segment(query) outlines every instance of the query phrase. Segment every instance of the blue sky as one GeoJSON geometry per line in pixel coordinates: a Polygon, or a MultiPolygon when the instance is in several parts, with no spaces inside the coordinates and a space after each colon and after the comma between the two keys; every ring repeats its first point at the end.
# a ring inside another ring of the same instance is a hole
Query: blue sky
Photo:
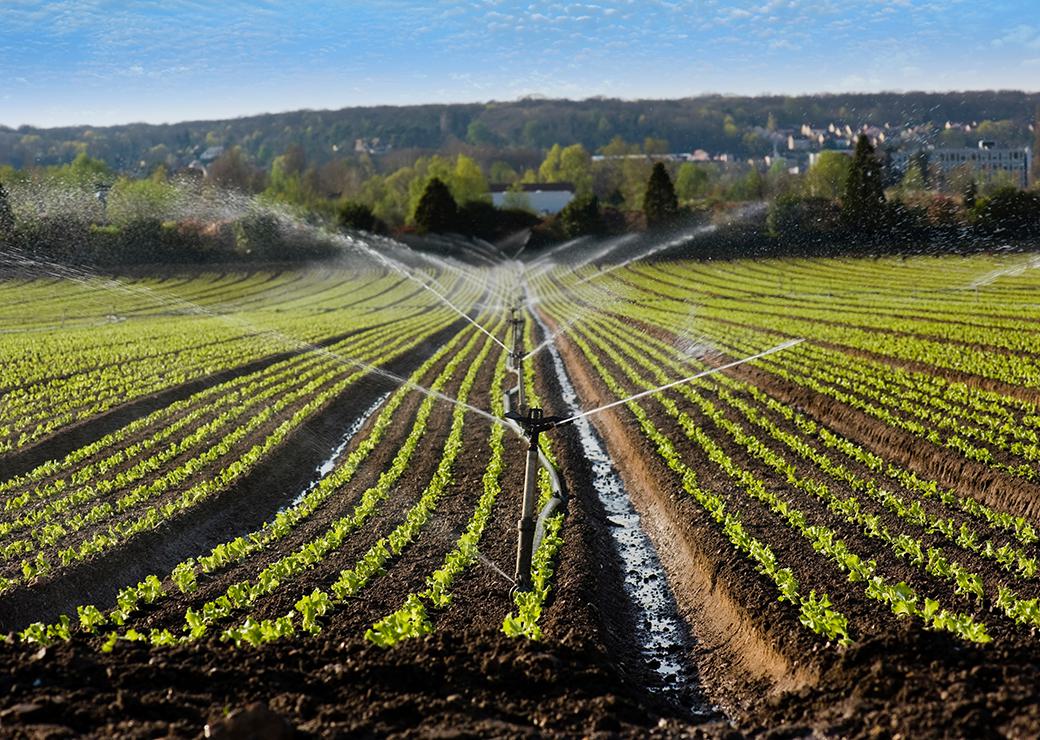
{"type": "Polygon", "coordinates": [[[380,2],[323,2],[164,0],[57,0],[0,0],[0,123],[8,126],[168,122],[310,108],[338,108],[356,105],[509,100],[528,94],[581,98],[598,95],[628,98],[679,97],[711,92],[742,94],[897,90],[1040,89],[1040,14],[1035,0],[754,0],[748,3],[713,0],[597,0],[588,3],[403,0],[380,2]]]}

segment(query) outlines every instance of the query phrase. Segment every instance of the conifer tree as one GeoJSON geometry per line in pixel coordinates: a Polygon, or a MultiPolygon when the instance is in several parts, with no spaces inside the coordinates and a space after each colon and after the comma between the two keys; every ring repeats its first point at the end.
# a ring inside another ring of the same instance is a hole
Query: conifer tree
{"type": "Polygon", "coordinates": [[[337,212],[337,223],[341,228],[367,231],[371,232],[375,230],[376,220],[371,208],[366,204],[353,201],[344,201],[340,206],[337,212]]]}
{"type": "Polygon", "coordinates": [[[842,206],[843,217],[849,227],[862,231],[875,231],[883,224],[885,197],[883,187],[881,165],[866,134],[861,134],[858,138],[848,176],[842,206]]]}
{"type": "Polygon", "coordinates": [[[1032,158],[1031,169],[1031,183],[1033,188],[1040,188],[1040,106],[1038,106],[1034,123],[1034,143],[1031,154],[1032,158]]]}
{"type": "Polygon", "coordinates": [[[416,207],[414,218],[415,225],[421,233],[444,233],[456,230],[458,209],[457,205],[447,185],[440,178],[434,177],[428,183],[416,207]]]}
{"type": "Polygon", "coordinates": [[[605,227],[598,198],[594,195],[582,195],[574,198],[560,212],[559,218],[565,237],[571,239],[586,235],[595,235],[603,232],[605,227]]]}
{"type": "Polygon", "coordinates": [[[644,200],[644,211],[648,227],[652,228],[666,223],[674,219],[678,212],[678,203],[673,184],[663,163],[657,162],[654,167],[648,182],[644,200]]]}

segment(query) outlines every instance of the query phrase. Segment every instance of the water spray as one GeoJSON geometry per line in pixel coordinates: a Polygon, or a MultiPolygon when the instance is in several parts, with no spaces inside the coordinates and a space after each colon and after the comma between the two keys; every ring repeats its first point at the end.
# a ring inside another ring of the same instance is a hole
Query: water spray
{"type": "Polygon", "coordinates": [[[508,347],[499,339],[478,323],[466,313],[456,306],[445,296],[430,286],[433,280],[422,280],[403,264],[396,260],[388,258],[364,244],[352,241],[352,245],[357,247],[364,253],[370,256],[389,269],[394,271],[428,291],[461,317],[481,331],[489,337],[505,350],[509,351],[508,347]]]}
{"type": "Polygon", "coordinates": [[[529,591],[532,585],[531,568],[534,552],[537,546],[535,534],[536,530],[535,508],[538,468],[541,461],[539,445],[541,434],[626,403],[750,362],[787,349],[805,340],[798,337],[750,356],[735,360],[656,387],[635,393],[625,398],[567,416],[545,416],[542,409],[534,407],[509,411],[504,418],[514,424],[528,442],[521,516],[518,522],[518,542],[515,587],[516,591],[529,591]]]}
{"type": "Polygon", "coordinates": [[[650,389],[642,391],[622,399],[608,403],[590,410],[581,412],[559,420],[555,425],[560,426],[606,410],[692,381],[715,373],[747,363],[790,348],[804,341],[804,338],[796,338],[753,355],[702,371],[687,377],[650,389]]]}

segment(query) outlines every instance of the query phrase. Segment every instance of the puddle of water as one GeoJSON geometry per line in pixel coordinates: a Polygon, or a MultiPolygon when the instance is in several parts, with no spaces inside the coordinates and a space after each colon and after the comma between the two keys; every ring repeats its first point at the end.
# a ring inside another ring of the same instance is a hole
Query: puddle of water
{"type": "MultiPolygon", "coordinates": [[[[640,524],[640,519],[600,437],[586,416],[575,421],[584,453],[592,466],[594,487],[611,525],[609,532],[624,569],[624,591],[636,611],[635,638],[644,661],[660,678],[660,685],[652,688],[676,701],[694,704],[686,707],[696,715],[712,716],[718,713],[703,697],[696,674],[685,658],[684,642],[687,633],[654,546],[640,524]]],[[[577,395],[555,343],[550,343],[548,348],[568,413],[576,415],[581,412],[577,395]]],[[[543,332],[548,335],[548,329],[539,316],[534,316],[543,332]]]]}
{"type": "Polygon", "coordinates": [[[354,422],[343,435],[337,445],[326,459],[316,467],[313,480],[287,505],[280,509],[279,513],[299,505],[309,493],[315,489],[323,479],[335,469],[337,462],[352,440],[368,420],[390,395],[389,391],[376,399],[370,407],[360,416],[354,422]]]}

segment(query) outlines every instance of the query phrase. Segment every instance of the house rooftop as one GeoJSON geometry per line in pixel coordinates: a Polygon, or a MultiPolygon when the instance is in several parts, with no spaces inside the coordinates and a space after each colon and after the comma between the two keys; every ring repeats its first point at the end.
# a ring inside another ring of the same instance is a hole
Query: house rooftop
{"type": "MultiPolygon", "coordinates": [[[[556,183],[520,183],[519,188],[521,192],[531,193],[538,192],[574,192],[574,184],[566,182],[558,182],[556,183]]],[[[510,191],[515,186],[508,183],[492,183],[489,187],[490,192],[495,193],[502,193],[510,191]]]]}

